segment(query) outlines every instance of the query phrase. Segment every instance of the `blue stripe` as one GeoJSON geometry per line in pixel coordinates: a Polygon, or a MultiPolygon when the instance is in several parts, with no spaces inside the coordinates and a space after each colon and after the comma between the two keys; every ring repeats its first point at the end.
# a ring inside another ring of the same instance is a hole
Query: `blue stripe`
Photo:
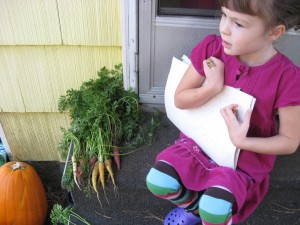
{"type": "Polygon", "coordinates": [[[232,211],[232,204],[222,199],[215,198],[204,194],[201,198],[200,200],[199,207],[200,209],[205,211],[211,214],[218,215],[222,215],[227,214],[232,211]]]}
{"type": "Polygon", "coordinates": [[[185,195],[181,198],[175,201],[173,200],[174,203],[179,203],[179,204],[184,202],[189,199],[191,194],[190,191],[191,190],[186,190],[186,191],[185,195]]]}
{"type": "Polygon", "coordinates": [[[154,168],[152,168],[149,172],[147,176],[146,181],[150,183],[159,187],[168,188],[175,189],[173,190],[178,190],[180,189],[180,185],[177,180],[170,176],[161,172],[158,170],[154,168]]]}

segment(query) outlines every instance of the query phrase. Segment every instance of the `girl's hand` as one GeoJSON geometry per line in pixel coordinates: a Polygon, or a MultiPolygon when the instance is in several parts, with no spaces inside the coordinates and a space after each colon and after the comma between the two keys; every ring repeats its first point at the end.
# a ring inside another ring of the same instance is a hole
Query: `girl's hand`
{"type": "Polygon", "coordinates": [[[250,109],[245,113],[244,122],[238,121],[237,115],[238,105],[236,104],[232,104],[222,109],[221,108],[221,113],[224,119],[227,126],[230,138],[232,142],[235,146],[239,148],[243,148],[242,144],[246,138],[247,134],[250,124],[250,119],[252,111],[250,109]]]}
{"type": "Polygon", "coordinates": [[[224,63],[220,60],[212,56],[210,58],[203,61],[203,65],[204,71],[206,76],[207,84],[216,90],[216,92],[220,92],[222,89],[224,85],[224,63]]]}

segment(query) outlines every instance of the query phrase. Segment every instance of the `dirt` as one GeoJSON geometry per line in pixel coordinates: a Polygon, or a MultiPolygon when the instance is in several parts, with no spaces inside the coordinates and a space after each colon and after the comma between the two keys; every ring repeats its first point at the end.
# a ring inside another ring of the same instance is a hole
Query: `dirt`
{"type": "Polygon", "coordinates": [[[45,188],[47,200],[48,202],[48,214],[45,223],[45,225],[51,225],[50,215],[53,205],[57,203],[62,205],[64,207],[68,205],[68,195],[67,191],[61,188],[61,181],[64,165],[64,163],[55,161],[26,161],[29,165],[33,166],[39,175],[45,188]]]}

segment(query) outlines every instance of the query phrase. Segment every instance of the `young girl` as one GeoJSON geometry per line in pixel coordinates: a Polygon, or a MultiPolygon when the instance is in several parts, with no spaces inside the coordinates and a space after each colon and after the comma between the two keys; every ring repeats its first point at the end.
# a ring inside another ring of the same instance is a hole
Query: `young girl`
{"type": "Polygon", "coordinates": [[[253,111],[249,110],[245,116],[244,122],[238,121],[235,115],[238,106],[234,104],[228,106],[220,111],[226,123],[232,143],[241,150],[236,170],[220,166],[207,157],[192,139],[182,134],[180,139],[159,154],[155,164],[147,176],[146,181],[148,188],[154,195],[168,200],[178,206],[165,217],[165,225],[192,225],[201,223],[205,225],[238,223],[246,219],[257,207],[267,193],[269,185],[269,175],[277,155],[294,153],[299,145],[300,137],[300,68],[295,65],[285,56],[277,51],[273,44],[285,31],[291,28],[298,29],[300,25],[300,0],[220,0],[222,15],[219,28],[220,36],[212,35],[208,36],[192,50],[191,57],[192,63],[182,79],[175,93],[175,105],[181,109],[188,109],[200,106],[216,94],[221,91],[224,85],[238,88],[256,98],[256,103],[253,111]],[[277,128],[275,116],[279,115],[280,126],[277,128]],[[201,86],[205,78],[208,85],[201,86]]]}

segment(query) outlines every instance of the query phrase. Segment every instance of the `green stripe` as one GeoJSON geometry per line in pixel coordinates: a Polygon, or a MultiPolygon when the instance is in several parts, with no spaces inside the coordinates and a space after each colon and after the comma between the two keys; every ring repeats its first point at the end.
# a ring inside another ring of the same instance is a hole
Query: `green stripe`
{"type": "Polygon", "coordinates": [[[209,222],[207,223],[218,224],[222,224],[228,220],[228,218],[230,218],[232,214],[230,211],[228,214],[222,215],[217,215],[209,213],[203,210],[200,210],[200,216],[203,220],[204,221],[209,222]]]}
{"type": "Polygon", "coordinates": [[[183,197],[182,195],[182,198],[181,198],[176,201],[172,200],[173,203],[177,204],[181,204],[189,200],[190,200],[190,198],[194,196],[191,196],[191,193],[188,189],[183,197]]]}
{"type": "Polygon", "coordinates": [[[163,195],[176,193],[177,191],[173,189],[169,188],[165,188],[157,186],[149,182],[146,182],[148,189],[153,193],[157,195],[163,195]]]}

